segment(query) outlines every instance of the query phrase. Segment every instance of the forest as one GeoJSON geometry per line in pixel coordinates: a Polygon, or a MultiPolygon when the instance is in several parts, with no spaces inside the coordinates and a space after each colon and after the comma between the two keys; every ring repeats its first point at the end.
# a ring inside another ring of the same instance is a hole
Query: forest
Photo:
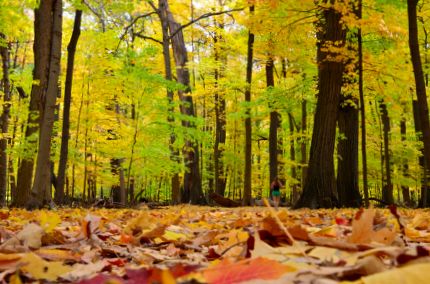
{"type": "Polygon", "coordinates": [[[166,204],[213,204],[212,196],[222,197],[248,205],[271,195],[270,183],[276,176],[285,185],[281,192],[281,203],[292,206],[317,208],[354,207],[375,202],[425,207],[430,204],[430,196],[427,192],[428,171],[426,165],[430,164],[430,127],[426,93],[429,73],[428,5],[427,1],[368,0],[364,1],[214,0],[143,1],[119,0],[51,1],[1,1],[0,22],[2,72],[1,84],[0,197],[1,205],[38,207],[49,204],[91,204],[100,199],[109,199],[125,207],[143,199],[166,204]]]}
{"type": "Polygon", "coordinates": [[[430,70],[430,2],[426,0],[22,0],[0,0],[0,283],[78,283],[82,284],[187,283],[229,284],[233,283],[396,284],[429,282],[426,272],[430,269],[430,124],[427,94],[430,70]]]}

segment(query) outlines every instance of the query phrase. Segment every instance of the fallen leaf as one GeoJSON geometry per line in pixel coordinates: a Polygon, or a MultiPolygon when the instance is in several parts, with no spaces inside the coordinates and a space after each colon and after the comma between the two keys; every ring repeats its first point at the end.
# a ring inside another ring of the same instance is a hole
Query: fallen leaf
{"type": "Polygon", "coordinates": [[[227,259],[214,266],[207,268],[203,273],[205,280],[209,283],[217,284],[238,283],[243,282],[248,280],[259,279],[267,280],[272,279],[277,279],[286,273],[292,272],[296,270],[295,268],[281,264],[279,262],[261,257],[258,258],[232,263],[227,259]]]}

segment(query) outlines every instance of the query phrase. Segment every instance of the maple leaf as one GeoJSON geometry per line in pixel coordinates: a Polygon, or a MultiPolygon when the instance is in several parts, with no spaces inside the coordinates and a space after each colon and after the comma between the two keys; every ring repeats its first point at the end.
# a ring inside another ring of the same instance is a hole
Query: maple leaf
{"type": "Polygon", "coordinates": [[[374,209],[360,209],[357,213],[355,217],[352,222],[352,234],[348,237],[348,241],[352,243],[361,244],[368,244],[372,242],[372,241],[384,244],[390,244],[393,242],[396,235],[395,231],[387,228],[386,227],[376,231],[373,228],[373,224],[376,213],[374,209]]]}
{"type": "Polygon", "coordinates": [[[269,280],[272,279],[277,279],[286,273],[295,271],[296,269],[290,266],[284,265],[276,261],[261,257],[248,260],[244,260],[236,263],[232,263],[227,259],[212,267],[207,268],[203,273],[205,279],[208,283],[217,284],[238,283],[250,280],[257,279],[269,280]]]}

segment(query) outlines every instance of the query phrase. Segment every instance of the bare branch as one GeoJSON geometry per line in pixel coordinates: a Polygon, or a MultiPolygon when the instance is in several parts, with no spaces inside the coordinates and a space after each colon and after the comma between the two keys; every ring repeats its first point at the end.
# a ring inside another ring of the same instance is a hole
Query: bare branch
{"type": "Polygon", "coordinates": [[[185,28],[203,19],[208,18],[214,16],[225,14],[232,12],[241,11],[245,9],[243,8],[238,8],[229,10],[214,12],[206,13],[198,17],[183,25],[182,25],[170,35],[169,40],[175,36],[178,33],[185,28]]]}
{"type": "Polygon", "coordinates": [[[145,40],[150,40],[160,44],[163,44],[163,42],[159,40],[149,36],[146,36],[140,33],[133,33],[134,36],[141,38],[145,40]]]}

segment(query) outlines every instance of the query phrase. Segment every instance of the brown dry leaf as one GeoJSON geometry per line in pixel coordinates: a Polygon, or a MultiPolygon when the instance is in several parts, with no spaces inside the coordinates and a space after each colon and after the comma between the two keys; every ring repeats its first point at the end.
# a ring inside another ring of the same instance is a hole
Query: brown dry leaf
{"type": "Polygon", "coordinates": [[[214,230],[210,230],[205,232],[204,232],[201,234],[196,238],[192,240],[192,245],[197,246],[206,245],[212,242],[214,238],[218,235],[218,232],[214,230]]]}
{"type": "Polygon", "coordinates": [[[41,249],[34,251],[34,253],[46,260],[60,261],[69,260],[74,261],[78,261],[82,258],[79,255],[68,250],[51,249],[41,248],[41,249]]]}
{"type": "Polygon", "coordinates": [[[61,278],[73,282],[79,280],[83,278],[87,278],[99,272],[108,265],[105,261],[101,261],[97,262],[88,264],[76,264],[71,267],[67,273],[65,273],[61,274],[61,278]]]}
{"type": "Polygon", "coordinates": [[[359,244],[369,244],[373,242],[377,242],[382,244],[389,245],[393,242],[396,236],[396,232],[387,228],[383,228],[377,231],[373,230],[373,224],[376,213],[375,209],[361,209],[356,215],[352,222],[352,233],[347,240],[352,243],[359,244]]]}

